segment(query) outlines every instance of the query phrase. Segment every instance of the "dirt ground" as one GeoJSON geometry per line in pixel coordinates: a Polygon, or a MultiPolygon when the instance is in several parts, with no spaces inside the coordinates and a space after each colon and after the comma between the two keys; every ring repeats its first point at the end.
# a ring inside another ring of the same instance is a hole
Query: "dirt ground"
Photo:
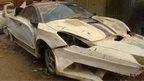
{"type": "Polygon", "coordinates": [[[25,80],[24,81],[28,80],[37,81],[77,81],[75,80],[74,80],[67,78],[57,76],[53,76],[46,73],[47,72],[39,71],[34,71],[37,70],[39,68],[43,67],[43,64],[39,62],[37,62],[37,60],[30,54],[22,48],[15,44],[9,41],[7,37],[6,36],[2,34],[1,36],[0,34],[0,81],[21,81],[25,80]]]}

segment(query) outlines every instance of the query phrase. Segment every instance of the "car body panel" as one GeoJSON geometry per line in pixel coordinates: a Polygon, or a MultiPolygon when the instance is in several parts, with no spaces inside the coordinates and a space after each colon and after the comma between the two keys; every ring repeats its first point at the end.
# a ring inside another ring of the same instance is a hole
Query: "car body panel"
{"type": "Polygon", "coordinates": [[[106,37],[104,33],[100,30],[95,28],[95,27],[88,24],[79,20],[75,19],[63,19],[65,20],[60,20],[52,21],[46,24],[48,25],[54,29],[59,32],[66,32],[76,35],[80,37],[82,37],[91,41],[101,40],[102,39],[106,37]],[[98,37],[95,37],[96,36],[98,37]]]}
{"type": "MultiPolygon", "coordinates": [[[[102,49],[106,51],[110,51],[113,53],[105,53],[105,55],[103,51],[103,54],[99,52],[98,53],[95,49],[99,49],[97,50],[100,51],[101,47],[93,47],[88,49],[82,48],[75,46],[70,46],[72,47],[59,49],[54,50],[54,52],[56,56],[57,62],[57,64],[58,68],[57,66],[58,73],[63,73],[64,71],[65,75],[66,76],[70,70],[70,72],[73,72],[73,69],[69,69],[72,64],[77,63],[87,65],[93,67],[95,67],[110,71],[118,73],[125,75],[132,76],[132,75],[134,76],[138,75],[142,72],[144,71],[142,70],[140,70],[140,65],[141,67],[143,66],[138,63],[137,62],[132,55],[128,54],[130,55],[126,55],[124,56],[129,58],[125,58],[120,55],[124,53],[122,52],[117,53],[115,56],[112,54],[115,54],[115,51],[108,49],[102,49]],[[129,60],[130,58],[131,62],[129,60]],[[119,57],[121,56],[122,58],[119,57]]],[[[83,69],[82,67],[78,69],[75,73],[81,73],[81,72],[86,69],[83,69]]],[[[98,75],[96,75],[92,72],[88,70],[88,75],[96,76],[98,75]]],[[[90,78],[91,77],[87,78],[87,79],[91,79],[90,78]]],[[[93,79],[91,80],[95,81],[95,79],[93,79]]],[[[84,75],[83,78],[86,78],[84,75]]]]}
{"type": "Polygon", "coordinates": [[[35,33],[34,28],[27,19],[19,17],[20,18],[16,18],[19,19],[19,24],[18,22],[19,26],[16,28],[18,32],[18,34],[21,36],[17,38],[21,38],[21,41],[24,42],[26,43],[24,44],[26,44],[32,48],[34,49],[35,47],[35,33]]]}
{"type": "Polygon", "coordinates": [[[109,28],[113,30],[116,34],[121,34],[119,35],[124,34],[128,31],[130,31],[130,29],[126,26],[127,25],[122,22],[122,21],[112,18],[105,17],[97,16],[93,16],[92,18],[96,20],[97,20],[105,25],[109,28]]]}
{"type": "Polygon", "coordinates": [[[1,10],[0,13],[0,32],[2,30],[5,25],[6,27],[6,20],[3,16],[3,12],[1,10]]]}
{"type": "Polygon", "coordinates": [[[39,39],[45,41],[50,47],[52,49],[59,48],[57,47],[67,46],[67,45],[63,39],[58,36],[56,31],[52,28],[51,27],[47,27],[47,25],[43,23],[40,23],[39,26],[41,27],[38,28],[36,40],[38,41],[39,39]]]}
{"type": "Polygon", "coordinates": [[[35,41],[34,30],[32,28],[32,24],[31,26],[30,22],[28,22],[25,18],[17,17],[13,17],[9,16],[9,18],[7,15],[8,20],[7,25],[8,23],[8,30],[17,38],[29,46],[34,49],[35,47],[35,42],[34,39],[35,41]]]}
{"type": "MultiPolygon", "coordinates": [[[[100,68],[113,71],[119,73],[121,73],[125,75],[129,75],[130,76],[131,74],[136,75],[134,74],[139,72],[140,65],[141,67],[143,66],[139,64],[131,54],[129,54],[122,52],[118,52],[114,50],[98,46],[89,48],[90,49],[81,48],[76,46],[72,46],[68,48],[54,50],[54,52],[58,58],[62,59],[66,58],[67,58],[68,63],[71,63],[69,64],[67,64],[66,59],[65,60],[66,64],[65,62],[64,65],[58,65],[62,67],[59,67],[59,69],[63,70],[73,63],[79,63],[100,68]],[[122,56],[123,53],[125,57],[122,56]],[[106,50],[103,52],[101,51],[106,50]],[[120,68],[118,69],[115,68],[120,68]],[[108,52],[109,51],[111,52],[108,52]],[[118,53],[115,53],[116,52],[118,53]],[[71,56],[72,55],[74,56],[71,56]],[[94,61],[91,61],[92,60],[94,61]],[[114,69],[111,69],[112,68],[114,69]]],[[[63,61],[59,61],[57,62],[61,62],[63,61]]]]}

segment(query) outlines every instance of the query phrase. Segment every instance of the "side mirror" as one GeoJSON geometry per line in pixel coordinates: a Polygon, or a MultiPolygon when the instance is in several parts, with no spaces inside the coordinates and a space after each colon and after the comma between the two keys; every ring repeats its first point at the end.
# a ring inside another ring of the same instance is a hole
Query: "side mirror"
{"type": "Polygon", "coordinates": [[[16,7],[15,14],[15,16],[19,15],[19,14],[23,9],[24,8],[16,7]]]}
{"type": "Polygon", "coordinates": [[[38,27],[39,22],[37,22],[39,21],[35,19],[31,19],[30,22],[34,27],[38,27]]]}

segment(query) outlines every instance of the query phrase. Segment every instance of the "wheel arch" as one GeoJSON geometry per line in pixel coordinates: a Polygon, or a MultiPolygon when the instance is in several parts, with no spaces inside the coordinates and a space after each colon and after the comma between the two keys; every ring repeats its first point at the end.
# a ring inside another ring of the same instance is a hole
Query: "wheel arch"
{"type": "Polygon", "coordinates": [[[36,43],[36,53],[38,58],[43,58],[45,49],[47,47],[51,48],[50,47],[44,40],[40,39],[38,39],[36,43]]]}
{"type": "Polygon", "coordinates": [[[58,45],[52,44],[55,43],[51,41],[53,40],[44,39],[41,38],[37,39],[37,40],[35,44],[36,49],[35,52],[38,58],[41,58],[44,54],[45,49],[48,48],[52,50],[58,47],[65,46],[65,45],[58,44],[58,42],[54,42],[58,45]]]}

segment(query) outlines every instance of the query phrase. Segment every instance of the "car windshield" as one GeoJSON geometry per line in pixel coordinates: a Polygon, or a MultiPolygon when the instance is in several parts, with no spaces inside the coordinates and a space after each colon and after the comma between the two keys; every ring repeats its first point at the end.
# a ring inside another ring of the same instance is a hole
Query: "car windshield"
{"type": "Polygon", "coordinates": [[[62,19],[75,18],[80,17],[84,18],[88,18],[92,16],[94,14],[92,14],[84,9],[74,4],[64,4],[62,5],[58,5],[55,7],[48,9],[45,11],[43,12],[46,12],[42,14],[42,19],[43,17],[44,22],[48,22],[54,20],[62,19]]]}

